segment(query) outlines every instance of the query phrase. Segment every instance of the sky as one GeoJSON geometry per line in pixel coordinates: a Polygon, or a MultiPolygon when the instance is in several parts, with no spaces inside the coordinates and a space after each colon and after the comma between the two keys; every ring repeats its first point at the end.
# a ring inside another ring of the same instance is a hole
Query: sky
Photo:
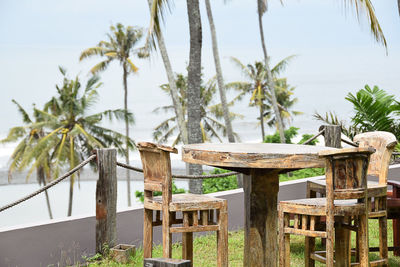
{"type": "MultiPolygon", "coordinates": [[[[376,85],[399,98],[400,22],[396,0],[376,0],[372,2],[388,43],[387,55],[383,46],[375,42],[369,31],[369,26],[364,19],[357,21],[353,11],[344,12],[343,1],[337,0],[325,1],[315,0],[285,1],[283,6],[277,1],[270,1],[269,9],[263,18],[266,40],[272,64],[290,55],[297,55],[283,75],[288,78],[289,84],[296,87],[294,96],[299,100],[294,109],[306,113],[293,121],[293,125],[308,131],[317,130],[318,122],[313,121],[311,115],[316,111],[322,113],[333,110],[345,120],[351,116],[351,106],[343,98],[350,92],[355,92],[366,84],[376,85]]],[[[11,100],[15,99],[29,111],[34,102],[39,108],[56,93],[55,86],[63,81],[58,69],[59,64],[66,68],[71,78],[79,74],[83,81],[87,81],[89,69],[101,59],[95,58],[79,63],[80,52],[104,40],[111,24],[120,23],[146,28],[149,22],[148,0],[84,0],[34,0],[0,0],[0,93],[0,138],[12,127],[21,124],[21,118],[11,100]]],[[[233,0],[228,2],[211,0],[224,76],[226,82],[236,81],[244,79],[237,67],[232,64],[230,57],[234,56],[246,64],[262,60],[263,55],[261,49],[255,1],[233,0]]],[[[164,94],[158,86],[168,81],[160,57],[155,51],[149,59],[133,59],[140,71],[135,75],[130,76],[128,81],[129,93],[128,105],[135,115],[136,123],[131,132],[134,139],[151,140],[151,130],[167,117],[151,113],[154,108],[171,103],[170,97],[164,94]]],[[[175,0],[170,13],[166,13],[163,31],[168,51],[174,72],[185,72],[189,54],[189,29],[187,18],[186,1],[175,0]]],[[[116,62],[101,74],[103,85],[99,90],[100,99],[93,111],[121,108],[123,103],[122,70],[116,62]]],[[[209,28],[204,2],[200,0],[202,17],[203,37],[202,63],[206,80],[215,75],[209,28]]],[[[246,119],[234,123],[234,130],[246,136],[246,123],[255,122],[258,112],[243,102],[234,107],[233,111],[244,114],[246,119]]],[[[258,135],[259,131],[253,124],[250,130],[258,135]]],[[[124,125],[114,125],[122,131],[124,125]]],[[[229,92],[227,96],[232,97],[235,92],[229,92]]]]}

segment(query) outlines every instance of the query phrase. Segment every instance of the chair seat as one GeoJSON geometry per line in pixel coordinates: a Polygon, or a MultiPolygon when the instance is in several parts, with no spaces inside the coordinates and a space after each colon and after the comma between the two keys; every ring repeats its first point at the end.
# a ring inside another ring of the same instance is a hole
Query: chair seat
{"type": "MultiPolygon", "coordinates": [[[[186,193],[187,194],[176,194],[172,195],[172,200],[169,206],[169,211],[192,211],[197,210],[216,209],[220,209],[227,200],[219,198],[211,197],[206,195],[202,195],[186,193]]],[[[145,199],[144,206],[146,208],[156,210],[162,210],[162,196],[156,196],[156,197],[145,199]]]]}
{"type": "MultiPolygon", "coordinates": [[[[280,208],[285,212],[290,213],[307,215],[320,216],[326,215],[326,198],[308,198],[306,199],[301,199],[284,201],[280,201],[280,208]]],[[[334,215],[337,216],[349,216],[356,215],[360,214],[365,207],[364,203],[359,203],[355,200],[335,200],[334,203],[335,208],[334,215]]]]}
{"type": "MultiPolygon", "coordinates": [[[[379,196],[383,196],[387,194],[387,186],[385,185],[380,185],[378,182],[374,181],[369,181],[367,182],[368,192],[368,196],[371,197],[379,196]]],[[[308,181],[311,183],[318,186],[322,189],[325,189],[326,187],[326,180],[324,179],[319,179],[321,180],[308,181]]]]}

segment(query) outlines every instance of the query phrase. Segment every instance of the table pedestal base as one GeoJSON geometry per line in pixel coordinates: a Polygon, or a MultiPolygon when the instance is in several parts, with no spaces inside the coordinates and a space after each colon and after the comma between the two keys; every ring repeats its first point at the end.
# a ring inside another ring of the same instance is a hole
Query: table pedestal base
{"type": "Polygon", "coordinates": [[[275,267],[278,263],[278,214],[277,209],[279,185],[279,170],[251,169],[250,176],[243,179],[244,183],[245,222],[244,258],[244,266],[262,266],[275,267]]]}

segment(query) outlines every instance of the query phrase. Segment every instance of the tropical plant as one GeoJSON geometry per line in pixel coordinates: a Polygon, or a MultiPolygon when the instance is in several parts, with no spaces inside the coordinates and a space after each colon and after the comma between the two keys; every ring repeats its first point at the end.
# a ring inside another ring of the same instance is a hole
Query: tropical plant
{"type": "MultiPolygon", "coordinates": [[[[283,143],[285,143],[284,136],[284,127],[280,114],[279,110],[277,97],[275,95],[274,73],[270,70],[269,59],[265,42],[263,26],[262,17],[266,12],[268,8],[268,0],[257,0],[257,9],[261,43],[264,56],[264,61],[266,72],[268,85],[271,95],[271,101],[274,112],[277,120],[277,124],[281,139],[283,143]]],[[[353,6],[355,9],[357,18],[360,22],[360,14],[365,13],[368,21],[370,25],[370,29],[377,42],[382,43],[387,48],[386,40],[374,12],[374,8],[370,0],[343,0],[345,9],[353,6]]],[[[400,11],[400,1],[399,3],[399,13],[400,11]]],[[[281,0],[282,5],[283,1],[281,0]]]]}
{"type": "MultiPolygon", "coordinates": [[[[95,104],[98,98],[97,88],[101,85],[98,76],[93,76],[87,81],[86,85],[83,89],[78,76],[72,80],[67,77],[66,70],[60,67],[60,71],[63,76],[63,82],[60,86],[56,85],[57,95],[47,102],[43,110],[35,109],[35,112],[39,121],[28,126],[37,129],[43,128],[45,131],[44,135],[30,151],[22,156],[20,164],[20,168],[25,168],[30,166],[30,172],[34,169],[44,164],[49,160],[49,166],[53,171],[53,177],[57,177],[63,168],[73,168],[86,158],[90,156],[95,148],[111,147],[115,147],[120,154],[125,155],[126,149],[123,142],[128,141],[128,148],[131,149],[135,146],[133,140],[113,130],[106,128],[101,125],[105,119],[112,120],[123,120],[127,118],[129,123],[133,123],[133,115],[122,109],[112,110],[108,110],[91,115],[87,115],[88,110],[95,104]]],[[[68,217],[72,214],[73,191],[74,187],[75,176],[73,174],[70,178],[68,217]]]]}
{"type": "MultiPolygon", "coordinates": [[[[160,31],[156,31],[154,37],[153,43],[153,47],[155,47],[155,41],[157,41],[158,46],[164,65],[169,83],[171,99],[172,99],[174,105],[174,109],[177,119],[177,123],[179,128],[183,143],[188,145],[188,141],[187,126],[185,120],[184,112],[181,103],[180,103],[174,75],[165,44],[162,32],[160,31]]],[[[153,0],[148,0],[149,8],[152,14],[152,6],[153,0]]],[[[153,20],[153,15],[152,18],[153,20]]]]}
{"type": "MultiPolygon", "coordinates": [[[[10,129],[7,137],[0,141],[0,143],[14,143],[20,141],[11,155],[9,166],[9,181],[12,177],[12,173],[15,171],[20,171],[24,169],[21,166],[21,162],[25,154],[30,152],[32,149],[40,140],[44,135],[44,129],[40,127],[40,122],[38,117],[38,113],[34,112],[34,119],[33,121],[27,111],[16,101],[12,100],[13,103],[17,106],[18,110],[22,117],[22,121],[27,126],[17,126],[10,129]],[[38,127],[33,127],[33,125],[39,125],[38,127]]],[[[44,155],[43,162],[36,167],[37,181],[39,185],[45,185],[51,176],[51,171],[49,167],[49,155],[44,155]]],[[[50,219],[53,219],[49,196],[47,190],[45,190],[46,203],[50,219]]],[[[29,175],[27,177],[28,180],[29,175]]]]}
{"type": "Polygon", "coordinates": [[[264,58],[264,66],[266,78],[267,85],[271,95],[271,102],[277,123],[277,128],[279,132],[282,143],[286,143],[284,132],[284,127],[278,105],[275,88],[274,79],[273,73],[270,67],[269,57],[267,51],[265,43],[263,27],[262,18],[263,14],[267,11],[267,0],[257,0],[257,8],[260,36],[264,58]]]}
{"type": "MultiPolygon", "coordinates": [[[[200,16],[199,0],[187,0],[187,9],[189,25],[190,41],[190,46],[188,72],[188,88],[187,92],[188,110],[187,130],[188,132],[188,143],[200,143],[202,140],[202,135],[200,127],[200,123],[201,119],[200,114],[200,95],[201,73],[201,58],[202,38],[201,15],[200,16]]],[[[165,0],[154,0],[151,7],[151,11],[149,31],[146,43],[155,46],[155,40],[161,31],[160,26],[160,20],[163,19],[164,12],[169,5],[171,1],[165,0]]],[[[190,180],[189,185],[189,191],[192,193],[196,193],[200,194],[202,190],[201,186],[202,180],[190,180]]],[[[190,174],[200,175],[202,173],[202,169],[201,165],[189,164],[187,169],[190,174]]]]}
{"type": "MultiPolygon", "coordinates": [[[[135,49],[135,47],[142,37],[144,31],[140,28],[129,26],[126,27],[119,23],[114,26],[110,26],[110,33],[107,33],[108,41],[100,41],[97,46],[89,48],[83,51],[80,56],[80,61],[93,56],[100,56],[104,58],[104,60],[94,66],[91,70],[91,74],[96,74],[107,69],[110,63],[114,61],[118,61],[122,67],[123,71],[124,103],[124,109],[126,114],[125,119],[125,123],[126,149],[125,160],[128,165],[129,163],[129,139],[128,98],[128,90],[127,79],[129,74],[137,73],[138,69],[137,66],[132,62],[131,56],[135,56],[142,57],[147,56],[142,49],[135,49]]],[[[129,170],[126,170],[127,184],[127,190],[128,206],[131,206],[130,185],[130,179],[129,170]]]]}
{"type": "MultiPolygon", "coordinates": [[[[204,179],[203,182],[203,191],[205,194],[210,193],[235,189],[238,187],[236,175],[233,175],[225,177],[212,179],[204,179]]],[[[229,170],[220,169],[218,168],[214,168],[213,170],[208,173],[212,175],[215,174],[220,174],[230,172],[229,170]]],[[[205,172],[204,175],[206,175],[205,172]]]]}
{"type": "MultiPolygon", "coordinates": [[[[276,96],[278,103],[279,110],[284,128],[286,128],[286,123],[291,123],[293,116],[301,115],[303,112],[292,110],[292,108],[297,102],[299,98],[292,97],[294,93],[293,92],[295,87],[289,85],[286,78],[280,78],[275,81],[276,96]]],[[[266,100],[266,105],[264,115],[265,118],[268,119],[267,124],[270,127],[274,126],[277,122],[275,114],[272,107],[272,97],[267,90],[266,95],[267,95],[266,100]]]]}
{"type": "MultiPolygon", "coordinates": [[[[172,194],[181,194],[187,192],[182,188],[178,188],[173,180],[172,185],[172,194]]],[[[143,204],[144,201],[144,192],[142,191],[136,190],[135,193],[135,197],[139,199],[143,204]]],[[[162,192],[158,191],[154,191],[153,194],[153,196],[161,196],[162,194],[162,192]]]]}
{"type": "MultiPolygon", "coordinates": [[[[226,126],[218,120],[224,116],[220,104],[212,104],[216,91],[216,83],[215,79],[212,79],[204,84],[202,84],[200,89],[201,93],[201,100],[200,104],[201,110],[200,112],[201,120],[200,126],[202,135],[202,142],[209,141],[213,138],[217,138],[222,143],[222,139],[221,134],[226,137],[226,126]]],[[[169,138],[176,134],[177,126],[177,116],[171,116],[156,126],[153,135],[154,139],[159,142],[167,142],[169,138]]],[[[187,97],[188,79],[182,74],[176,74],[176,86],[178,89],[179,103],[180,101],[186,116],[187,114],[187,97]]],[[[173,106],[169,105],[155,109],[154,112],[169,112],[173,110],[173,106]]],[[[177,133],[172,145],[174,146],[182,141],[180,132],[177,133]]],[[[164,84],[159,87],[164,91],[169,94],[170,89],[169,84],[164,84]]],[[[234,113],[230,113],[231,120],[241,115],[239,115],[234,113]]],[[[234,133],[236,139],[239,139],[238,135],[234,133]]]]}
{"type": "MultiPolygon", "coordinates": [[[[267,88],[268,88],[268,78],[266,69],[264,63],[255,61],[254,65],[250,64],[245,65],[236,58],[232,57],[232,60],[241,70],[247,81],[232,82],[226,85],[229,88],[233,88],[239,91],[239,93],[234,100],[235,101],[241,100],[246,94],[251,94],[250,102],[250,106],[256,106],[259,110],[259,117],[261,128],[262,140],[265,136],[264,123],[265,116],[269,119],[269,125],[272,126],[276,121],[276,116],[273,116],[272,100],[272,96],[267,88]]],[[[292,93],[295,87],[290,87],[287,83],[286,79],[279,79],[275,78],[274,84],[275,84],[276,95],[279,95],[279,102],[280,116],[284,115],[286,119],[290,119],[291,115],[296,115],[301,114],[298,112],[289,112],[289,109],[298,99],[291,99],[292,93]]],[[[290,56],[277,63],[271,71],[274,73],[274,77],[278,76],[281,72],[285,70],[293,56],[290,56]]]]}
{"type": "Polygon", "coordinates": [[[229,142],[235,142],[234,134],[232,128],[232,126],[229,114],[229,108],[227,102],[226,95],[226,91],[223,78],[217,42],[216,31],[211,7],[210,0],[205,0],[206,10],[210,28],[212,44],[214,63],[215,63],[217,82],[221,101],[221,105],[227,133],[228,138],[229,142]]]}
{"type": "Polygon", "coordinates": [[[388,94],[377,86],[375,86],[371,89],[367,84],[363,89],[360,90],[354,95],[350,92],[345,99],[352,102],[355,114],[351,119],[353,126],[362,132],[377,130],[392,132],[398,139],[400,136],[400,103],[395,100],[395,96],[388,94]]]}
{"type": "Polygon", "coordinates": [[[326,123],[336,125],[341,125],[343,134],[351,138],[353,138],[358,133],[370,131],[385,131],[392,132],[399,141],[400,135],[400,103],[396,100],[394,95],[390,95],[382,89],[377,86],[375,86],[371,89],[367,84],[363,89],[360,89],[354,96],[351,92],[344,98],[353,104],[354,114],[351,118],[352,126],[346,126],[346,122],[339,119],[333,112],[327,112],[324,116],[317,113],[313,114],[315,118],[326,123]]]}
{"type": "MultiPolygon", "coordinates": [[[[284,134],[288,144],[292,144],[292,139],[296,137],[298,133],[299,128],[293,127],[288,128],[290,129],[285,130],[284,134]]],[[[281,143],[281,141],[280,136],[278,131],[276,131],[275,134],[265,136],[264,143],[281,143]]],[[[298,144],[302,144],[306,141],[312,137],[312,135],[310,134],[303,134],[301,139],[298,143],[298,144]]],[[[316,145],[319,141],[316,139],[309,143],[309,145],[316,145]]]]}

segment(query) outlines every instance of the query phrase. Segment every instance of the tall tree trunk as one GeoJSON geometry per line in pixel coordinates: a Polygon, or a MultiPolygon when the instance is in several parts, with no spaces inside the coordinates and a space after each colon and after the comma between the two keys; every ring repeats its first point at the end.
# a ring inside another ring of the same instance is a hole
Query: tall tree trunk
{"type": "MultiPolygon", "coordinates": [[[[161,30],[157,36],[158,46],[164,65],[168,80],[170,88],[171,97],[173,102],[175,113],[176,114],[178,127],[180,131],[182,140],[184,144],[188,144],[188,137],[187,130],[184,113],[181,103],[179,100],[178,92],[172,68],[166,48],[161,30]]],[[[152,0],[148,0],[149,7],[151,13],[152,0]]]]}
{"type": "Polygon", "coordinates": [[[220,96],[223,113],[227,133],[229,142],[233,143],[235,140],[233,133],[232,127],[231,120],[229,116],[229,111],[226,98],[226,95],[220,60],[217,42],[216,31],[211,8],[210,2],[209,0],[205,0],[206,7],[210,28],[212,43],[213,53],[216,71],[217,80],[220,96]]]}
{"type": "MultiPolygon", "coordinates": [[[[202,37],[201,19],[199,5],[199,0],[187,0],[187,7],[190,35],[190,50],[188,72],[188,89],[187,93],[188,113],[188,140],[189,144],[194,143],[202,143],[202,135],[200,125],[201,118],[200,99],[201,69],[201,59],[202,37]]],[[[189,191],[193,193],[202,194],[202,180],[189,180],[189,191]]],[[[202,174],[202,165],[189,164],[189,174],[199,175],[202,174]]]]}
{"type": "MultiPolygon", "coordinates": [[[[44,187],[45,185],[46,187],[46,181],[44,169],[41,165],[40,167],[38,167],[36,171],[37,171],[37,178],[40,186],[42,183],[44,187]]],[[[51,209],[49,197],[48,192],[47,190],[43,191],[45,192],[46,202],[49,215],[49,218],[52,219],[53,219],[52,211],[51,209]]]]}
{"type": "Polygon", "coordinates": [[[260,110],[260,120],[261,128],[262,138],[262,142],[264,141],[265,135],[264,120],[264,115],[263,117],[264,113],[263,104],[261,101],[260,110]]]}
{"type": "MultiPolygon", "coordinates": [[[[128,98],[127,77],[128,74],[127,69],[125,63],[123,66],[123,75],[124,95],[124,101],[125,121],[125,125],[126,145],[125,160],[126,164],[129,164],[129,144],[128,146],[129,138],[129,132],[128,111],[128,102],[127,104],[128,98]]],[[[130,177],[130,173],[128,169],[126,169],[127,189],[127,194],[128,206],[131,206],[131,198],[130,177]]]]}
{"type": "Polygon", "coordinates": [[[277,101],[275,90],[275,85],[273,79],[273,78],[269,64],[269,59],[266,48],[263,30],[262,15],[263,15],[262,0],[258,0],[258,15],[260,34],[263,52],[264,54],[264,61],[267,74],[267,78],[268,88],[270,89],[272,106],[276,117],[278,129],[280,136],[281,141],[282,143],[286,143],[286,141],[284,133],[284,128],[278,106],[277,101]]]}
{"type": "Polygon", "coordinates": [[[73,191],[74,187],[73,189],[74,181],[74,174],[72,174],[70,178],[70,182],[69,195],[68,212],[67,216],[71,216],[72,214],[73,198],[73,191]]]}

